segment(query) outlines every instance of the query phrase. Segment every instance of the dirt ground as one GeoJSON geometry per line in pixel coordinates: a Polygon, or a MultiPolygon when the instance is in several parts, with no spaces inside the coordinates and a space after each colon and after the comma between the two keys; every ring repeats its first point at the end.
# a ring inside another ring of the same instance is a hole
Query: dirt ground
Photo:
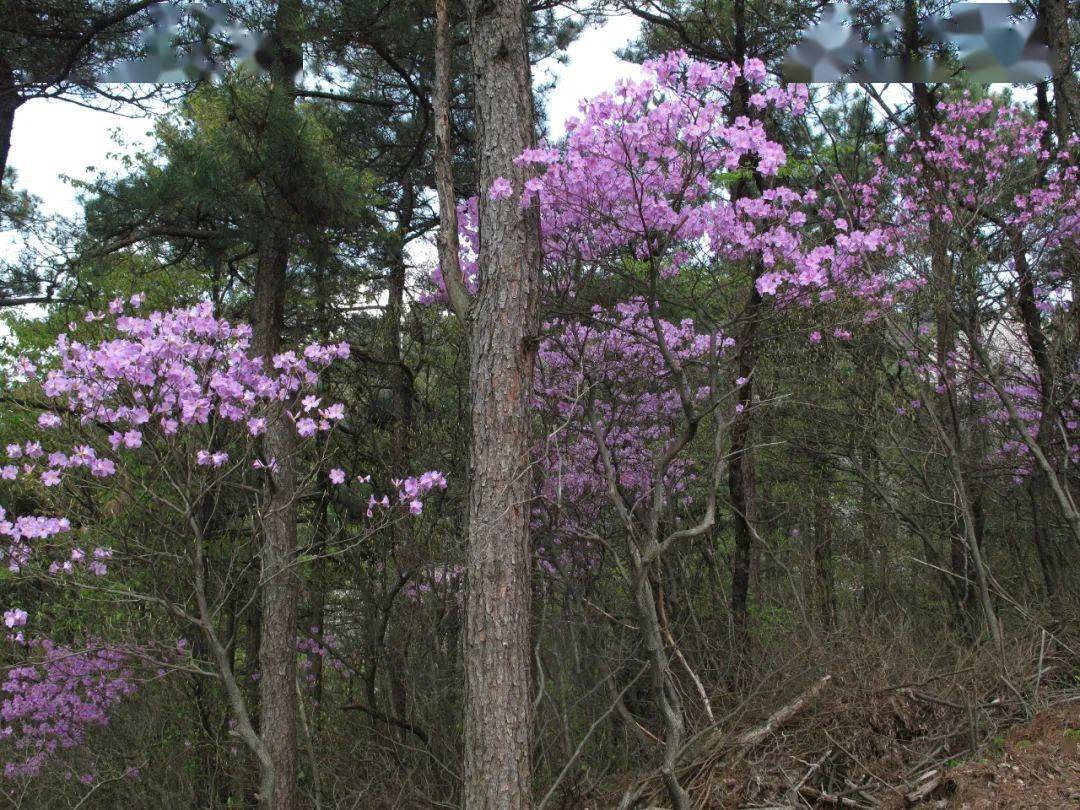
{"type": "Polygon", "coordinates": [[[1014,808],[1026,810],[1056,810],[1060,808],[1080,808],[1080,700],[1043,710],[1031,722],[1014,727],[993,741],[980,760],[956,765],[945,772],[939,789],[920,805],[961,810],[986,810],[1001,808],[1014,808]]]}

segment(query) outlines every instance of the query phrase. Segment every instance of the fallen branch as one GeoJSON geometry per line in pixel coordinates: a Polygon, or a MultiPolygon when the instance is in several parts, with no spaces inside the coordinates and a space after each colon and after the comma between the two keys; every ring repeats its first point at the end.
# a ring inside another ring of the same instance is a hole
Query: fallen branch
{"type": "Polygon", "coordinates": [[[809,687],[795,700],[776,711],[762,724],[739,735],[734,741],[734,745],[741,748],[752,748],[759,744],[789,722],[817,697],[831,679],[831,675],[826,675],[809,687]]]}
{"type": "Polygon", "coordinates": [[[395,726],[411,733],[419,739],[426,745],[430,745],[430,740],[428,734],[422,729],[408,722],[382,712],[359,703],[354,703],[342,706],[342,710],[355,710],[366,714],[376,720],[384,722],[395,726]]]}
{"type": "Polygon", "coordinates": [[[824,792],[810,786],[804,786],[799,790],[799,794],[818,803],[841,807],[862,808],[868,808],[869,806],[858,802],[852,799],[831,794],[824,792]]]}
{"type": "Polygon", "coordinates": [[[922,777],[924,783],[905,794],[905,799],[909,806],[916,805],[926,800],[942,785],[944,778],[942,772],[934,770],[929,772],[922,777]]]}

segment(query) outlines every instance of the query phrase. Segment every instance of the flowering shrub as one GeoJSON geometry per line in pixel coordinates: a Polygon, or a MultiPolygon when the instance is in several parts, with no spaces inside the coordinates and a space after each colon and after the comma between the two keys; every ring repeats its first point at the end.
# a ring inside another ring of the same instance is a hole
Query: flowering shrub
{"type": "Polygon", "coordinates": [[[13,778],[37,775],[53,755],[82,744],[90,727],[108,725],[108,711],[137,689],[127,650],[106,644],[76,649],[44,639],[31,639],[27,645],[27,651],[36,654],[33,662],[9,668],[0,687],[4,699],[0,707],[0,738],[11,739],[18,759],[4,764],[4,776],[13,778]]]}
{"type": "MultiPolygon", "coordinates": [[[[733,341],[719,332],[708,334],[698,333],[690,318],[675,324],[659,318],[658,336],[646,301],[637,299],[617,306],[610,313],[597,306],[592,311],[593,323],[550,323],[551,335],[540,348],[534,404],[554,427],[543,453],[545,471],[541,493],[546,508],[556,517],[554,545],[560,546],[595,524],[608,496],[593,424],[600,429],[619,474],[618,483],[632,503],[641,503],[652,493],[656,454],[676,429],[683,411],[678,379],[664,354],[665,349],[687,374],[691,385],[689,393],[694,402],[705,405],[712,395],[709,371],[733,341]]],[[[665,490],[675,496],[685,492],[694,475],[689,459],[676,459],[666,471],[665,490]]],[[[572,558],[563,555],[556,562],[567,564],[572,558]]]]}
{"type": "MultiPolygon", "coordinates": [[[[25,357],[18,364],[25,394],[37,394],[44,409],[36,421],[39,435],[7,448],[2,480],[22,482],[44,500],[75,508],[75,488],[110,479],[124,479],[123,486],[148,491],[181,514],[205,496],[228,485],[244,492],[259,492],[251,476],[275,476],[279,460],[260,456],[258,437],[266,431],[276,406],[282,406],[300,441],[298,454],[346,417],[342,403],[324,404],[316,394],[320,372],[336,359],[349,357],[348,344],[316,345],[275,355],[268,365],[251,354],[251,329],[216,317],[210,303],[138,316],[142,295],[111,302],[108,312],[89,312],[85,328],[97,331],[92,340],[76,340],[77,324],[56,339],[47,367],[40,369],[25,357]],[[153,490],[162,482],[178,501],[153,490]]],[[[107,723],[107,710],[135,690],[126,649],[103,643],[80,649],[37,636],[27,637],[28,611],[12,606],[3,616],[10,640],[33,659],[8,671],[0,732],[24,758],[5,767],[8,776],[33,776],[52,755],[81,743],[89,726],[107,723]]],[[[87,548],[74,545],[74,517],[29,515],[10,518],[0,506],[0,534],[7,544],[0,552],[11,571],[58,581],[82,574],[104,577],[115,554],[106,544],[87,548]]],[[[414,515],[422,512],[424,496],[447,485],[444,475],[435,471],[393,482],[398,503],[414,515]]],[[[392,506],[389,496],[370,496],[367,516],[392,506]]],[[[329,474],[334,485],[346,482],[345,471],[335,468],[329,474]]],[[[324,441],[312,466],[317,470],[327,449],[324,441]]]]}

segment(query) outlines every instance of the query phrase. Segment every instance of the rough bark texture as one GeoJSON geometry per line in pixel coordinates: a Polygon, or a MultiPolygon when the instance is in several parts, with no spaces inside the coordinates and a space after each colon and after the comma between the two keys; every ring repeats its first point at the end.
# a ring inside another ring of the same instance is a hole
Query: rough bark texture
{"type": "Polygon", "coordinates": [[[0,181],[2,181],[6,168],[9,152],[14,121],[15,112],[22,101],[15,88],[15,79],[13,69],[0,53],[0,181]]]}
{"type": "MultiPolygon", "coordinates": [[[[296,650],[297,609],[299,584],[295,562],[297,541],[295,437],[284,407],[278,407],[268,425],[265,440],[266,455],[277,460],[278,468],[269,484],[262,522],[260,597],[262,617],[259,653],[260,669],[259,689],[260,731],[270,753],[274,774],[273,797],[261,796],[262,805],[279,810],[296,808],[297,733],[296,650]]],[[[260,353],[267,358],[279,350],[286,280],[287,247],[274,238],[272,244],[261,249],[256,279],[256,331],[260,353]]]]}
{"type": "Polygon", "coordinates": [[[1054,90],[1055,127],[1060,143],[1065,143],[1071,135],[1080,132],[1080,83],[1072,64],[1069,0],[1042,0],[1039,4],[1039,17],[1046,25],[1049,41],[1054,57],[1052,85],[1054,90]]]}
{"type": "MultiPolygon", "coordinates": [[[[296,686],[296,649],[299,582],[296,566],[297,540],[297,475],[295,466],[296,438],[282,403],[269,421],[265,437],[265,455],[277,460],[278,468],[268,484],[262,526],[260,594],[261,614],[259,702],[261,735],[268,750],[273,772],[272,796],[262,789],[261,805],[276,810],[292,810],[297,807],[297,743],[298,702],[296,686]]],[[[279,350],[283,332],[290,242],[289,187],[295,175],[290,171],[292,135],[295,129],[294,82],[300,59],[301,0],[281,0],[278,4],[269,72],[271,77],[263,147],[265,158],[267,200],[266,223],[258,247],[253,316],[255,350],[267,363],[279,350]]]]}
{"type": "MultiPolygon", "coordinates": [[[[731,609],[734,633],[733,646],[735,665],[741,670],[750,660],[750,640],[748,622],[749,591],[753,559],[753,525],[756,515],[755,467],[751,443],[751,407],[753,396],[756,339],[761,314],[762,298],[756,287],[760,269],[755,263],[750,272],[750,287],[737,346],[738,377],[749,381],[738,389],[738,401],[742,408],[733,418],[730,430],[731,442],[728,471],[728,488],[733,512],[732,517],[734,544],[731,567],[732,571],[731,609]]],[[[737,0],[733,5],[733,61],[742,65],[747,55],[745,2],[737,0]]],[[[740,79],[736,84],[732,98],[732,117],[745,114],[748,88],[740,79]]],[[[750,195],[748,183],[741,182],[733,189],[735,199],[750,195]]]]}
{"type": "Polygon", "coordinates": [[[531,493],[528,400],[532,385],[539,316],[540,255],[538,210],[521,208],[516,195],[494,202],[486,192],[498,176],[509,179],[520,194],[525,176],[513,159],[534,144],[534,112],[526,36],[526,4],[520,0],[472,0],[469,6],[476,103],[480,209],[479,290],[471,310],[470,359],[471,442],[465,645],[466,694],[465,799],[469,810],[514,810],[531,806],[530,728],[531,718],[529,634],[530,588],[529,508],[531,493]]]}

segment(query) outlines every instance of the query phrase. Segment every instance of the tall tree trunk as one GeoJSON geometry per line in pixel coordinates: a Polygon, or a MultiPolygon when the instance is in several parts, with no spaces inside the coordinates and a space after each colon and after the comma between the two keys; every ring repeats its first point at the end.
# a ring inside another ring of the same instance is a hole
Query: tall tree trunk
{"type": "MultiPolygon", "coordinates": [[[[297,483],[295,434],[283,404],[276,404],[265,437],[266,456],[277,460],[277,469],[270,478],[262,519],[260,596],[261,612],[259,701],[260,709],[260,732],[269,750],[274,771],[273,796],[261,796],[262,805],[275,810],[291,810],[296,807],[297,731],[296,655],[299,579],[296,567],[297,533],[297,483]]],[[[256,314],[256,346],[261,356],[268,359],[279,350],[286,286],[287,240],[273,236],[260,248],[255,288],[256,314]]]]}
{"type": "Polygon", "coordinates": [[[14,123],[15,112],[23,100],[19,95],[16,89],[14,72],[9,62],[0,53],[0,184],[2,182],[6,169],[14,123]]]}
{"type": "Polygon", "coordinates": [[[471,0],[469,8],[476,103],[477,146],[479,161],[479,289],[471,310],[470,361],[471,444],[465,638],[465,799],[468,810],[517,810],[531,806],[530,726],[531,722],[529,631],[531,558],[529,524],[531,497],[529,404],[539,326],[540,265],[539,214],[535,205],[522,209],[516,196],[493,201],[487,192],[497,177],[508,178],[520,195],[526,177],[513,159],[535,143],[535,119],[527,44],[527,6],[524,0],[471,0]]]}
{"type": "Polygon", "coordinates": [[[415,190],[407,178],[403,178],[403,190],[394,242],[388,260],[387,304],[383,320],[383,353],[387,368],[393,400],[393,473],[402,477],[408,470],[412,419],[413,391],[412,378],[404,363],[402,352],[402,320],[404,316],[404,298],[407,270],[407,258],[405,252],[405,242],[412,226],[415,204],[415,190]]]}
{"type": "MultiPolygon", "coordinates": [[[[299,578],[296,566],[297,544],[297,502],[296,438],[284,403],[278,403],[270,418],[265,437],[266,455],[277,460],[278,469],[270,476],[263,514],[260,577],[261,632],[259,654],[260,733],[269,752],[273,770],[273,795],[260,795],[262,806],[276,810],[293,810],[297,807],[298,699],[296,686],[297,624],[299,578]]],[[[294,105],[294,81],[302,62],[300,39],[302,8],[300,0],[279,0],[275,17],[269,71],[271,79],[263,140],[266,199],[266,219],[258,248],[254,295],[254,348],[268,365],[281,346],[287,290],[287,270],[291,246],[291,210],[288,198],[296,179],[294,148],[297,129],[294,105]]]]}
{"type": "Polygon", "coordinates": [[[1063,146],[1073,134],[1080,133],[1080,82],[1072,65],[1072,48],[1069,7],[1069,0],[1040,0],[1038,8],[1039,17],[1046,27],[1054,59],[1052,84],[1054,91],[1055,125],[1059,146],[1063,146]]]}
{"type": "MultiPolygon", "coordinates": [[[[936,408],[937,418],[953,454],[960,455],[964,441],[956,406],[955,375],[951,372],[948,360],[955,350],[956,337],[954,305],[955,279],[948,249],[948,232],[940,218],[932,218],[929,224],[929,236],[931,267],[931,283],[935,299],[936,342],[935,346],[938,371],[948,388],[930,407],[936,408]]],[[[944,520],[950,541],[950,561],[955,580],[954,624],[961,631],[970,632],[975,611],[980,601],[975,558],[980,551],[971,547],[978,535],[976,527],[969,524],[973,511],[969,508],[958,509],[954,507],[944,520]],[[960,523],[960,530],[954,530],[954,523],[960,523]]],[[[937,119],[937,97],[931,85],[918,82],[912,84],[915,119],[919,137],[924,143],[928,142],[937,119]]],[[[905,56],[913,62],[921,58],[923,45],[917,23],[918,14],[916,0],[905,0],[905,56]]],[[[972,499],[969,492],[957,490],[956,503],[970,506],[972,499]]],[[[960,477],[952,475],[953,487],[964,486],[960,477]]]]}
{"type": "MultiPolygon", "coordinates": [[[[749,664],[750,650],[748,619],[749,590],[753,564],[753,523],[756,518],[756,487],[754,459],[751,444],[751,408],[753,396],[756,339],[763,301],[756,285],[761,267],[755,262],[750,269],[749,291],[737,344],[737,376],[748,381],[738,388],[738,404],[742,406],[733,419],[730,428],[730,458],[728,466],[728,488],[733,511],[734,546],[732,560],[731,610],[734,631],[733,648],[736,668],[741,669],[749,664]]],[[[732,58],[739,65],[747,58],[745,0],[735,0],[733,7],[734,36],[732,58]]],[[[732,119],[746,113],[749,88],[741,77],[736,83],[732,96],[732,119]]],[[[736,200],[750,194],[749,183],[741,180],[734,188],[733,196],[736,200]]]]}

